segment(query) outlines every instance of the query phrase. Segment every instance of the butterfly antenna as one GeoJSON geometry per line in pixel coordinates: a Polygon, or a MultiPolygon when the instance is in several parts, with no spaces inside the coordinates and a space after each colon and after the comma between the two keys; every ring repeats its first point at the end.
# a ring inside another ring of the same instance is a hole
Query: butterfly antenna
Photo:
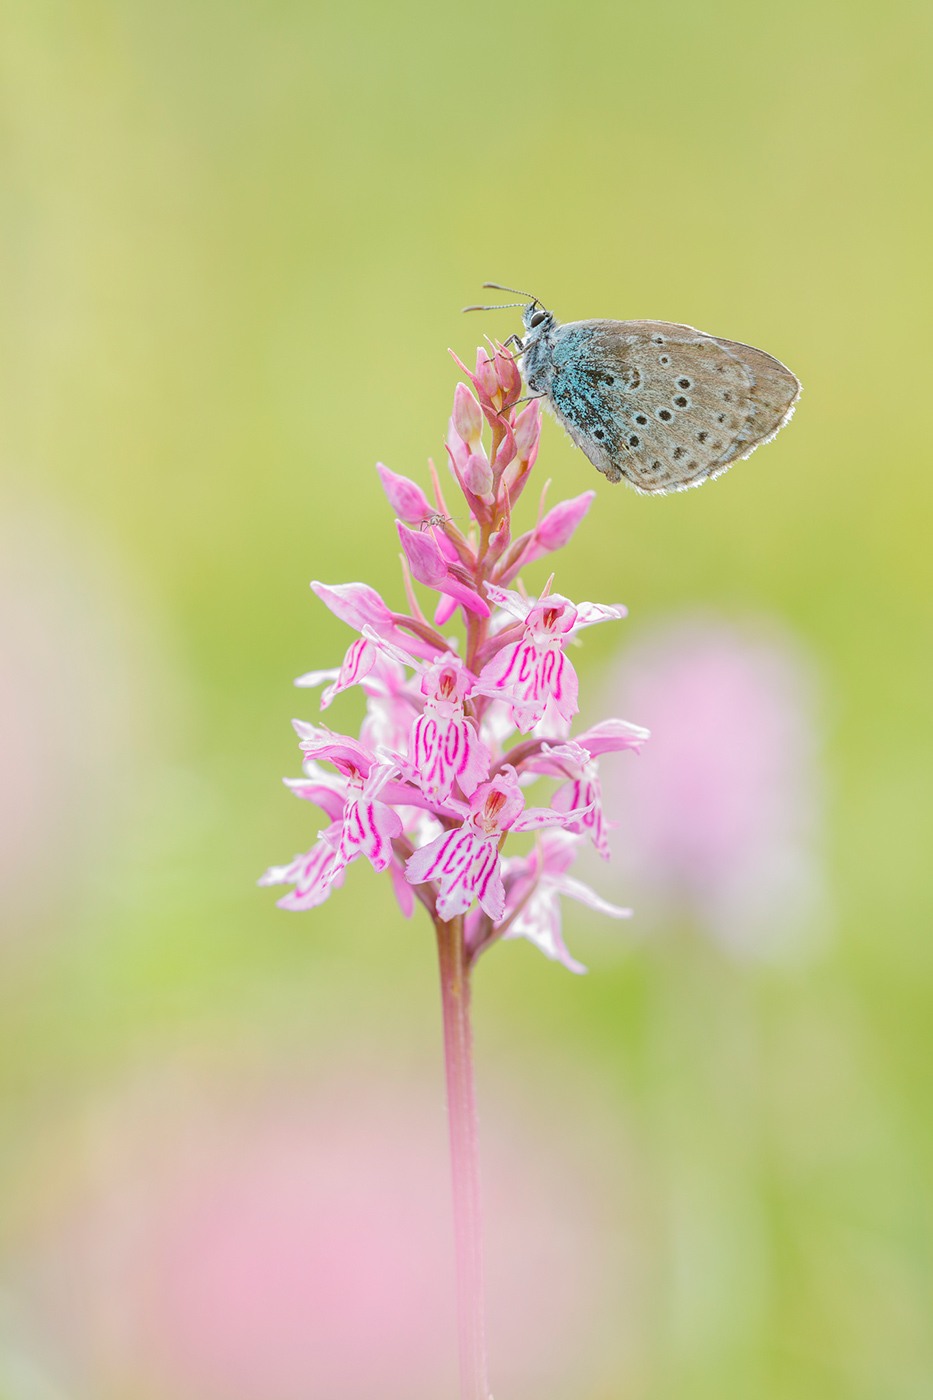
{"type": "Polygon", "coordinates": [[[513,293],[527,298],[532,303],[539,303],[540,299],[519,289],[508,287],[498,284],[489,282],[482,284],[484,289],[491,289],[500,290],[513,293]]]}
{"type": "Polygon", "coordinates": [[[499,284],[489,282],[482,284],[485,289],[490,289],[506,291],[525,297],[527,301],[520,303],[514,303],[490,306],[470,306],[462,308],[462,312],[475,311],[485,311],[499,309],[508,309],[529,304],[534,305],[543,305],[538,298],[529,293],[499,284]]]}
{"type": "Polygon", "coordinates": [[[492,305],[473,305],[462,308],[462,313],[474,311],[486,311],[500,309],[509,309],[513,307],[525,306],[527,303],[519,303],[492,305]]]}

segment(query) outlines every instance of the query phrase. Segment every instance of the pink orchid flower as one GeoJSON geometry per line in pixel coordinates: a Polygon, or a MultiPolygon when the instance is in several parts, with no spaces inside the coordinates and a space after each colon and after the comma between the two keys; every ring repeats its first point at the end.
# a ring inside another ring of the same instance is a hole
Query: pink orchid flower
{"type": "Polygon", "coordinates": [[[620,720],[608,720],[572,740],[556,745],[542,742],[539,753],[529,756],[524,766],[526,771],[567,780],[553,794],[551,801],[555,809],[566,813],[582,809],[585,813],[578,821],[567,823],[566,831],[589,836],[597,853],[607,861],[610,857],[608,826],[603,817],[601,784],[598,775],[597,754],[623,749],[640,749],[649,736],[647,730],[620,720]]]}
{"type": "Polygon", "coordinates": [[[476,726],[464,717],[464,701],[472,689],[473,679],[457,657],[450,654],[426,669],[422,675],[421,688],[424,699],[424,711],[413,724],[410,747],[411,761],[418,773],[423,791],[429,798],[443,800],[451,795],[455,782],[466,797],[470,797],[489,770],[491,752],[478,736],[476,726]]]}
{"type": "Polygon", "coordinates": [[[268,868],[258,881],[259,885],[292,884],[296,887],[276,901],[279,908],[295,911],[306,910],[319,906],[327,900],[333,888],[343,884],[344,868],[334,869],[334,856],[333,841],[339,837],[343,822],[334,822],[307,853],[298,855],[288,865],[268,868]]]}
{"type": "Polygon", "coordinates": [[[550,959],[560,961],[571,973],[584,973],[586,968],[569,954],[563,939],[560,897],[570,897],[602,914],[618,919],[631,918],[632,910],[614,905],[603,899],[588,886],[566,873],[576,857],[579,839],[568,831],[546,831],[527,856],[511,857],[505,863],[505,876],[508,890],[507,909],[515,909],[516,913],[501,936],[505,939],[526,938],[550,959]]]}
{"type": "Polygon", "coordinates": [[[526,808],[515,769],[507,764],[492,781],[482,784],[473,795],[468,816],[459,830],[449,831],[415,853],[406,864],[407,879],[414,885],[437,879],[440,887],[436,906],[441,917],[447,919],[466,912],[475,898],[492,919],[502,918],[505,908],[505,893],[500,871],[500,851],[502,838],[510,831],[519,832],[564,824],[579,817],[580,813],[562,814],[551,808],[526,808]]]}
{"type": "Polygon", "coordinates": [[[509,639],[483,668],[476,688],[479,693],[496,696],[506,695],[511,703],[513,720],[521,732],[527,732],[542,720],[550,701],[562,720],[567,724],[578,711],[578,678],[563,649],[568,640],[583,628],[602,621],[623,618],[627,613],[626,608],[584,603],[575,605],[557,593],[533,601],[506,589],[487,583],[487,595],[521,624],[518,637],[512,641],[514,627],[504,629],[502,636],[509,639]]]}

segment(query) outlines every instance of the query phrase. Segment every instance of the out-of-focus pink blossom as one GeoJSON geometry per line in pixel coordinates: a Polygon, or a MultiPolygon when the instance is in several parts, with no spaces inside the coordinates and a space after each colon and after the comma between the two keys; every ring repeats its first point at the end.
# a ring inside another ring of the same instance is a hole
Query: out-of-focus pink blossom
{"type": "MultiPolygon", "coordinates": [[[[454,1287],[445,1133],[433,1080],[424,1084],[356,1024],[345,1051],[332,1045],[316,1083],[297,1076],[293,1056],[246,1074],[215,1045],[210,1081],[189,1060],[180,1074],[166,1064],[83,1106],[77,1124],[55,1123],[60,1152],[27,1156],[29,1179],[13,1174],[19,1209],[8,1294],[7,1397],[83,1396],[115,1400],[439,1400],[456,1395],[454,1287]]],[[[498,1393],[552,1400],[592,1386],[619,1349],[617,1312],[627,1319],[621,1355],[635,1370],[645,1318],[639,1307],[639,1226],[618,1178],[632,1169],[595,1087],[576,1097],[560,1084],[540,1103],[502,1073],[491,1085],[483,1104],[486,1211],[492,1226],[488,1265],[498,1393]],[[559,1103],[566,1132],[555,1136],[552,1117],[559,1103]]]]}
{"type": "Polygon", "coordinates": [[[631,917],[632,910],[614,905],[601,898],[588,886],[566,873],[576,857],[579,838],[567,831],[554,830],[544,832],[528,855],[508,858],[504,863],[507,898],[506,912],[516,911],[502,935],[505,939],[525,937],[549,958],[561,962],[571,973],[584,973],[587,969],[569,954],[563,939],[560,897],[569,897],[605,915],[618,919],[631,917]]]}
{"type": "Polygon", "coordinates": [[[639,906],[655,918],[691,916],[723,945],[735,951],[756,954],[800,944],[819,907],[821,880],[813,842],[818,812],[815,741],[808,676],[793,646],[781,637],[716,621],[693,620],[664,627],[626,654],[611,678],[608,703],[622,701],[652,728],[652,742],[641,762],[618,769],[604,785],[605,810],[621,825],[621,869],[639,891],[639,906]]]}
{"type": "Polygon", "coordinates": [[[343,885],[345,865],[335,868],[334,846],[340,839],[343,827],[342,820],[331,824],[309,852],[297,855],[289,865],[268,868],[257,882],[262,886],[292,884],[296,887],[276,901],[279,908],[296,911],[311,909],[322,904],[328,899],[332,888],[343,885]]]}

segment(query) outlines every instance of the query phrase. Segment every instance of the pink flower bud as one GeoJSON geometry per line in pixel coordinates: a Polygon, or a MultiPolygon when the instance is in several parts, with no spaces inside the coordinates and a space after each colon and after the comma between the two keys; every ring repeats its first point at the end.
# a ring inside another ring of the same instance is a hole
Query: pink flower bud
{"type": "Polygon", "coordinates": [[[485,454],[474,452],[469,457],[461,470],[464,483],[469,490],[476,496],[482,496],[491,491],[493,484],[493,473],[485,454]]]}
{"type": "Polygon", "coordinates": [[[411,530],[400,521],[397,521],[398,534],[412,575],[417,581],[436,589],[446,578],[448,570],[447,563],[431,533],[411,530]]]}
{"type": "Polygon", "coordinates": [[[500,385],[495,362],[483,347],[478,347],[475,374],[475,380],[480,391],[486,394],[490,400],[494,400],[500,393],[500,385]]]}
{"type": "Polygon", "coordinates": [[[447,561],[430,532],[413,531],[398,520],[397,528],[408,565],[414,578],[425,585],[454,597],[457,601],[476,614],[486,617],[490,616],[490,608],[486,601],[464,582],[449,570],[447,561]]]}
{"type": "Polygon", "coordinates": [[[504,396],[505,402],[511,404],[521,395],[521,375],[515,360],[512,356],[506,353],[497,354],[495,361],[499,380],[504,396]]]}
{"type": "Polygon", "coordinates": [[[536,454],[541,425],[540,420],[540,409],[538,401],[533,401],[515,418],[514,433],[516,452],[520,460],[525,461],[532,459],[536,454]]]}
{"type": "Polygon", "coordinates": [[[571,539],[576,529],[586,515],[596,495],[595,491],[587,491],[579,496],[559,503],[547,513],[535,530],[533,542],[523,562],[527,563],[536,558],[564,547],[571,539]]]}
{"type": "Polygon", "coordinates": [[[514,403],[521,393],[521,376],[513,357],[498,347],[494,357],[490,357],[487,351],[482,348],[478,349],[475,375],[471,376],[481,399],[486,398],[498,412],[514,403]]]}
{"type": "Polygon", "coordinates": [[[461,439],[472,446],[477,443],[481,437],[484,420],[479,403],[466,385],[461,382],[456,385],[452,421],[456,431],[461,439]]]}
{"type": "Polygon", "coordinates": [[[409,524],[416,525],[432,514],[432,509],[424,493],[416,483],[404,476],[395,473],[381,463],[376,463],[376,469],[389,502],[397,517],[409,524]]]}
{"type": "Polygon", "coordinates": [[[452,474],[456,477],[456,472],[461,472],[470,454],[469,447],[460,436],[455,426],[453,416],[449,421],[446,443],[452,464],[452,474]]]}

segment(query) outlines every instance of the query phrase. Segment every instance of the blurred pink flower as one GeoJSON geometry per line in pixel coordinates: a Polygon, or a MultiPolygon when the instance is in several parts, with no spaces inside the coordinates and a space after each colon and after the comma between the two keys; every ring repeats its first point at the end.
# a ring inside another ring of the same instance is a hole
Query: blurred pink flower
{"type": "Polygon", "coordinates": [[[690,915],[725,946],[737,952],[764,953],[795,944],[820,910],[822,885],[814,841],[819,815],[816,742],[809,674],[793,646],[784,639],[714,621],[692,620],[660,628],[624,654],[607,687],[607,708],[623,701],[633,715],[651,727],[652,741],[638,763],[619,768],[603,779],[604,808],[620,827],[621,866],[641,912],[659,919],[690,915]]]}
{"type": "Polygon", "coordinates": [[[617,919],[630,918],[633,910],[613,905],[596,894],[590,887],[567,873],[576,856],[580,839],[568,831],[552,830],[544,833],[527,857],[510,857],[505,863],[507,907],[515,910],[515,916],[508,924],[502,936],[507,939],[525,937],[549,958],[561,962],[569,971],[580,974],[586,971],[584,965],[570,955],[563,940],[560,896],[569,897],[601,913],[617,919]]]}
{"type": "MultiPolygon", "coordinates": [[[[453,1245],[440,1088],[413,1082],[371,1045],[382,1066],[378,1086],[354,1069],[333,1069],[320,1085],[295,1085],[292,1066],[279,1083],[261,1076],[199,1083],[191,1068],[141,1082],[84,1117],[29,1197],[28,1221],[20,1220],[15,1264],[7,1248],[5,1286],[35,1357],[48,1360],[62,1393],[114,1400],[143,1395],[149,1400],[434,1400],[456,1394],[453,1245]]],[[[632,1265],[632,1240],[614,1237],[627,1192],[619,1192],[620,1144],[606,1142],[607,1116],[584,1109],[573,1133],[556,1143],[523,1094],[519,1113],[499,1092],[488,1107],[487,1186],[494,1237],[489,1282],[497,1302],[493,1339],[502,1382],[515,1400],[548,1400],[589,1379],[620,1329],[606,1324],[632,1265]]],[[[627,1305],[625,1332],[635,1331],[627,1305]]]]}

